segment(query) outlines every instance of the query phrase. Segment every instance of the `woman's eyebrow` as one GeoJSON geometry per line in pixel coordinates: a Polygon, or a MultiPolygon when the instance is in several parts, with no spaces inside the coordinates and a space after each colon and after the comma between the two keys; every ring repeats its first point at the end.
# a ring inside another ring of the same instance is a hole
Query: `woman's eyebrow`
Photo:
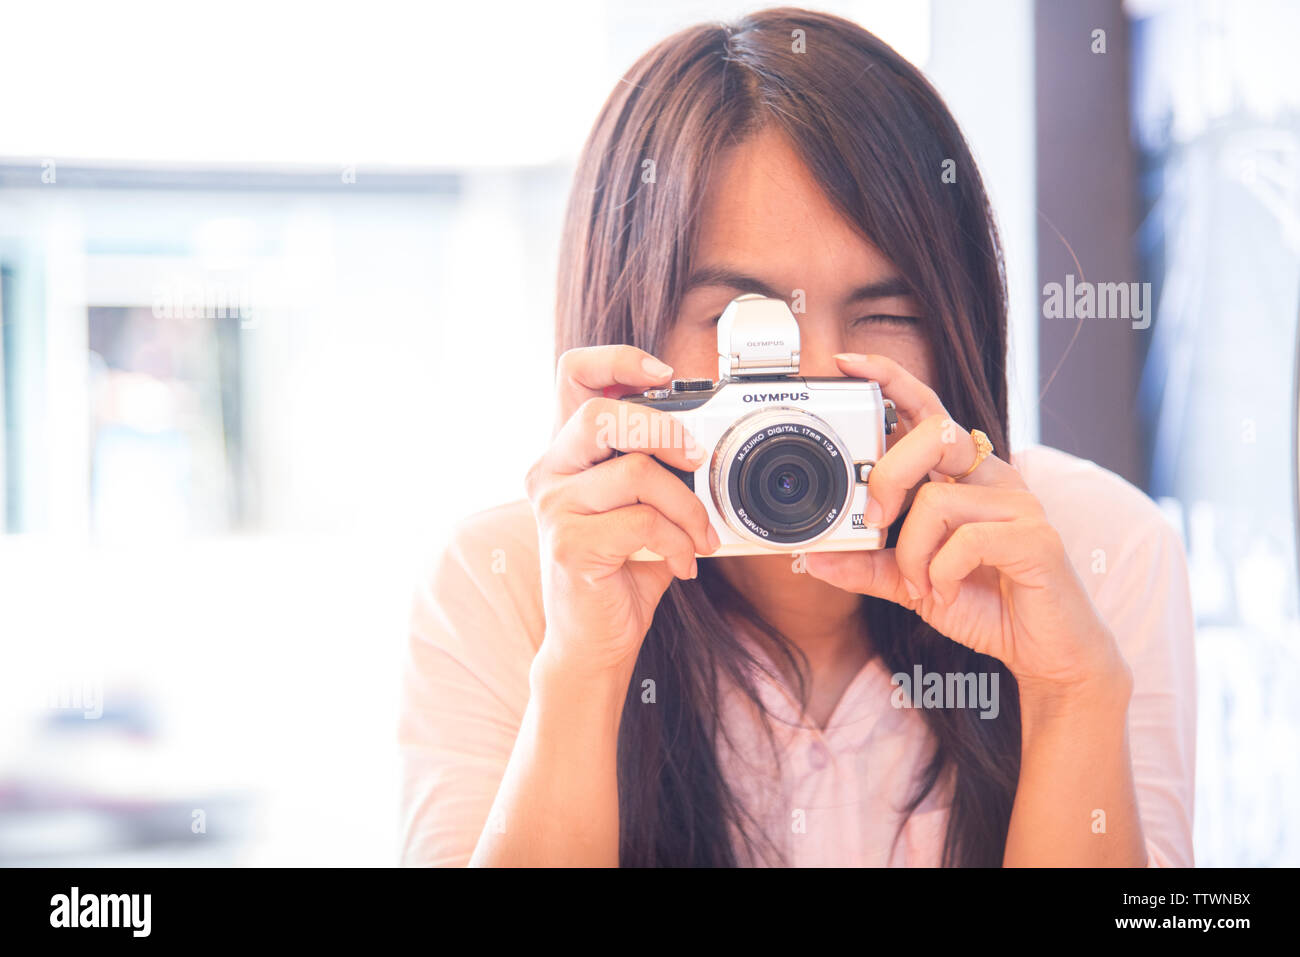
{"type": "Polygon", "coordinates": [[[849,305],[866,300],[913,295],[910,285],[903,279],[897,275],[884,278],[864,285],[851,292],[844,302],[849,305]]]}
{"type": "MultiPolygon", "coordinates": [[[[736,290],[741,293],[754,293],[771,298],[784,299],[788,298],[766,282],[734,269],[723,266],[706,266],[692,272],[686,283],[683,294],[701,286],[720,286],[736,290]]],[[[912,295],[912,289],[906,281],[897,275],[891,275],[862,285],[850,292],[843,302],[845,306],[867,300],[912,295]]]]}
{"type": "Polygon", "coordinates": [[[729,268],[720,266],[707,266],[693,271],[687,281],[682,294],[690,292],[694,288],[704,286],[720,286],[734,289],[742,293],[756,293],[765,297],[785,300],[787,297],[778,292],[770,285],[758,279],[729,268]]]}

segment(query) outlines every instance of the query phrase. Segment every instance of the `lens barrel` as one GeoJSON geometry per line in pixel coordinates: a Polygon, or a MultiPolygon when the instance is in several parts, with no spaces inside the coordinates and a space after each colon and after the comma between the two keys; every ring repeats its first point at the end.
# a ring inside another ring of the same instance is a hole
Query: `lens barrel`
{"type": "Polygon", "coordinates": [[[713,494],[720,512],[740,534],[770,545],[787,548],[810,543],[833,530],[843,518],[849,505],[853,482],[845,449],[826,424],[815,416],[798,409],[770,407],[738,421],[718,445],[712,476],[713,494]]]}

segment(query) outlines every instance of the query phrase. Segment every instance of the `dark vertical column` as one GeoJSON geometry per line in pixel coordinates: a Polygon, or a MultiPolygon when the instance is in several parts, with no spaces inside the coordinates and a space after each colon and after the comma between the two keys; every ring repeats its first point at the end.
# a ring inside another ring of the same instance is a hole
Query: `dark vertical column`
{"type": "MultiPolygon", "coordinates": [[[[1138,196],[1136,159],[1130,137],[1128,28],[1120,0],[1037,0],[1035,12],[1036,125],[1039,292],[1050,282],[1065,284],[1067,275],[1096,284],[1140,281],[1135,239],[1138,196]],[[1093,52],[1095,30],[1105,31],[1105,53],[1093,52]]],[[[1044,318],[1040,294],[1039,345],[1040,430],[1042,443],[1095,461],[1143,487],[1148,473],[1135,403],[1141,361],[1149,330],[1136,330],[1125,319],[1044,318]]]]}

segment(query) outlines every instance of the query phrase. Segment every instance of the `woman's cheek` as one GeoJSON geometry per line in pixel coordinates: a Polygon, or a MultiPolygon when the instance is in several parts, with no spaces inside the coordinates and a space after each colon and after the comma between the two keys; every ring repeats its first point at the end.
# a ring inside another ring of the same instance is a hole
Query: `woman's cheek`
{"type": "Polygon", "coordinates": [[[675,377],[682,378],[690,377],[713,378],[717,375],[716,325],[700,323],[689,325],[679,323],[666,340],[663,352],[659,357],[673,368],[675,377]]]}
{"type": "Polygon", "coordinates": [[[853,337],[854,347],[850,351],[866,354],[882,355],[893,360],[924,383],[934,387],[934,367],[929,343],[918,330],[910,326],[893,329],[878,325],[873,328],[862,332],[853,337]]]}

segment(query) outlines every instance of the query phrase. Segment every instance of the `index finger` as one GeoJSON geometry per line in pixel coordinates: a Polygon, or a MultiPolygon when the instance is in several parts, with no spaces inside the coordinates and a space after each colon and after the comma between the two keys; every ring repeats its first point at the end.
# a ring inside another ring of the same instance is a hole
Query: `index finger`
{"type": "Polygon", "coordinates": [[[694,438],[681,420],[672,414],[649,406],[607,398],[593,398],[584,402],[557,434],[545,456],[551,470],[558,474],[572,474],[583,471],[619,452],[644,452],[654,456],[676,470],[693,472],[698,469],[708,450],[694,438]]]}
{"type": "Polygon", "coordinates": [[[569,349],[558,358],[556,374],[557,410],[554,432],[558,432],[582,403],[592,398],[604,396],[606,389],[612,386],[625,386],[641,390],[665,382],[672,375],[672,369],[644,350],[629,345],[617,344],[569,349]]]}
{"type": "Polygon", "coordinates": [[[882,355],[871,354],[841,353],[834,356],[842,370],[850,376],[875,380],[880,385],[883,396],[893,401],[900,417],[910,430],[926,419],[936,415],[948,415],[936,392],[894,360],[882,355]]]}

